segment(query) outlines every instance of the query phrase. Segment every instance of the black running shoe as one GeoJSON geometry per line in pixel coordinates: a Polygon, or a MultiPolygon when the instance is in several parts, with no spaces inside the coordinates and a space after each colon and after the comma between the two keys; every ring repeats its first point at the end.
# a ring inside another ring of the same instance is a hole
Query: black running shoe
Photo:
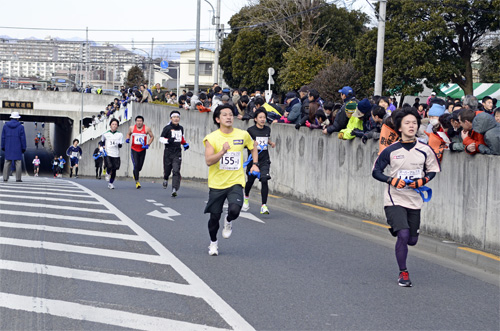
{"type": "Polygon", "coordinates": [[[165,180],[163,182],[163,187],[165,190],[168,186],[168,182],[169,181],[165,180]]]}
{"type": "Polygon", "coordinates": [[[398,285],[402,287],[412,287],[412,284],[409,277],[409,273],[406,269],[405,271],[401,271],[399,274],[398,285]]]}

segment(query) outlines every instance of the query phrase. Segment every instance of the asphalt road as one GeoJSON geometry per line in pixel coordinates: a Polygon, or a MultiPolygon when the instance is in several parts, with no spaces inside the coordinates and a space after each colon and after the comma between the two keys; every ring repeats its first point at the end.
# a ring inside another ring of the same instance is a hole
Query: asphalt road
{"type": "Polygon", "coordinates": [[[108,190],[104,180],[86,179],[69,180],[38,177],[26,179],[23,183],[0,183],[0,329],[142,329],[180,329],[335,330],[395,330],[408,329],[431,330],[499,330],[499,275],[463,265],[458,262],[410,248],[408,263],[413,288],[400,288],[397,284],[398,270],[394,255],[394,240],[385,229],[365,231],[356,224],[362,220],[335,212],[321,211],[284,198],[269,198],[270,215],[259,215],[258,192],[252,191],[251,209],[234,222],[232,238],[224,239],[219,235],[219,257],[208,256],[208,216],[202,213],[208,196],[207,184],[183,181],[178,198],[170,198],[170,189],[163,190],[160,182],[142,181],[143,188],[138,191],[130,180],[117,180],[115,190],[108,190]]]}

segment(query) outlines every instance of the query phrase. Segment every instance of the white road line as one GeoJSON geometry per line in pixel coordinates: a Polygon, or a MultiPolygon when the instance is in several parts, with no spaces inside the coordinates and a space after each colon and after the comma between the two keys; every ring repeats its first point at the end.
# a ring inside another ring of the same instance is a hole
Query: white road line
{"type": "Polygon", "coordinates": [[[73,194],[62,193],[42,192],[33,192],[18,190],[4,189],[0,188],[0,192],[7,192],[20,193],[27,194],[46,195],[66,196],[70,196],[84,198],[89,198],[91,197],[87,195],[73,194]]]}
{"type": "Polygon", "coordinates": [[[154,203],[154,205],[159,206],[164,206],[164,204],[160,203],[154,203]]]}
{"type": "Polygon", "coordinates": [[[31,186],[33,185],[20,187],[21,186],[4,184],[0,186],[3,188],[12,189],[32,190],[40,190],[43,192],[47,191],[58,192],[72,192],[77,193],[82,191],[80,190],[71,190],[55,188],[47,188],[47,186],[37,187],[31,186]]]}
{"type": "Polygon", "coordinates": [[[0,221],[0,227],[5,228],[27,229],[34,230],[51,232],[83,235],[90,236],[110,238],[141,242],[143,241],[140,237],[136,235],[116,233],[112,232],[98,231],[87,230],[71,228],[67,228],[50,226],[34,224],[18,223],[6,222],[0,221]]]}
{"type": "Polygon", "coordinates": [[[121,225],[126,225],[121,221],[109,220],[105,220],[93,218],[79,217],[67,215],[52,214],[44,213],[26,212],[22,211],[8,210],[2,209],[0,209],[0,214],[20,216],[33,217],[39,218],[44,217],[54,219],[59,219],[67,221],[74,221],[87,222],[104,224],[121,225]]]}
{"type": "Polygon", "coordinates": [[[6,260],[0,260],[0,269],[21,272],[32,273],[51,276],[89,281],[136,288],[165,292],[194,297],[198,297],[197,293],[193,292],[191,287],[187,285],[164,281],[107,273],[69,268],[50,265],[21,262],[6,260]]]}
{"type": "Polygon", "coordinates": [[[66,202],[75,203],[90,204],[101,205],[101,202],[97,201],[91,201],[67,199],[53,198],[47,197],[43,197],[33,196],[35,197],[29,196],[15,195],[7,194],[0,194],[0,197],[10,198],[23,199],[29,199],[38,200],[49,201],[66,202]]]}
{"type": "Polygon", "coordinates": [[[4,307],[9,309],[20,310],[74,319],[119,326],[141,330],[223,330],[221,329],[208,326],[173,320],[160,317],[142,315],[123,311],[96,307],[65,301],[26,296],[4,293],[0,293],[0,307],[4,307]]]}
{"type": "Polygon", "coordinates": [[[190,284],[194,287],[196,292],[235,330],[254,330],[254,328],[200,278],[150,234],[138,225],[112,204],[97,194],[82,185],[74,183],[90,195],[94,197],[110,210],[114,211],[115,215],[131,228],[134,232],[145,240],[160,256],[159,258],[165,260],[190,284]]]}
{"type": "Polygon", "coordinates": [[[47,186],[59,188],[75,188],[75,186],[70,182],[68,182],[69,184],[56,183],[51,181],[24,181],[24,179],[22,183],[16,182],[17,183],[11,182],[6,182],[0,183],[0,186],[5,185],[10,185],[36,187],[47,187],[47,186]]]}
{"type": "Polygon", "coordinates": [[[17,205],[25,207],[47,208],[50,209],[66,210],[77,211],[81,211],[95,213],[101,213],[112,214],[112,212],[108,210],[100,209],[84,208],[69,206],[54,205],[50,204],[28,203],[24,202],[4,201],[0,201],[0,204],[11,205],[17,205]]]}
{"type": "Polygon", "coordinates": [[[132,253],[124,251],[102,249],[98,248],[64,244],[42,241],[38,241],[19,239],[0,237],[0,245],[8,245],[22,247],[34,248],[75,253],[108,257],[122,259],[140,261],[166,265],[170,264],[164,259],[166,258],[156,255],[152,255],[137,253],[132,253]]]}
{"type": "Polygon", "coordinates": [[[157,201],[155,200],[146,199],[147,202],[150,202],[155,203],[157,201]]]}

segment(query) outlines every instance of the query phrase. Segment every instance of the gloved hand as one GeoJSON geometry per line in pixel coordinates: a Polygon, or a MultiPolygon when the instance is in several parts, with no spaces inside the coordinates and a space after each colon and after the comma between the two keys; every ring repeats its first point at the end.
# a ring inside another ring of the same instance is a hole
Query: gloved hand
{"type": "Polygon", "coordinates": [[[295,129],[299,130],[301,126],[299,122],[298,124],[295,125],[295,129]]]}
{"type": "Polygon", "coordinates": [[[80,155],[79,157],[80,161],[82,158],[80,155]]]}
{"type": "Polygon", "coordinates": [[[364,133],[362,130],[358,129],[353,129],[352,132],[352,134],[359,138],[363,138],[361,137],[365,134],[364,133]]]}
{"type": "Polygon", "coordinates": [[[125,141],[127,144],[130,143],[130,139],[126,139],[126,141],[125,141]]]}
{"type": "Polygon", "coordinates": [[[118,144],[118,148],[122,148],[122,144],[118,144]]]}
{"type": "Polygon", "coordinates": [[[186,143],[182,146],[184,147],[184,150],[185,152],[188,148],[189,150],[189,146],[190,147],[188,143],[186,143]]]}
{"type": "MultiPolygon", "coordinates": [[[[22,149],[22,153],[24,154],[26,150],[24,149],[22,149]]],[[[4,150],[5,150],[5,149],[4,148],[4,150]]]]}
{"type": "Polygon", "coordinates": [[[149,145],[147,145],[149,144],[145,145],[144,144],[143,149],[149,149],[149,145]]]}
{"type": "Polygon", "coordinates": [[[365,144],[366,144],[366,143],[368,139],[367,135],[363,134],[362,138],[361,139],[362,143],[365,144]]]}
{"type": "Polygon", "coordinates": [[[429,183],[429,178],[427,177],[423,177],[425,178],[420,178],[413,181],[412,183],[408,184],[408,186],[414,189],[418,188],[425,185],[428,181],[429,183]]]}
{"type": "Polygon", "coordinates": [[[405,181],[403,179],[397,178],[392,178],[389,183],[396,188],[401,189],[405,187],[406,185],[405,181]]]}
{"type": "Polygon", "coordinates": [[[339,132],[338,134],[338,138],[341,139],[343,139],[344,133],[343,132],[339,132]]]}
{"type": "Polygon", "coordinates": [[[307,120],[305,124],[306,127],[310,128],[311,124],[308,120],[307,120]]]}
{"type": "Polygon", "coordinates": [[[5,152],[5,148],[1,148],[3,149],[1,150],[5,152]]]}

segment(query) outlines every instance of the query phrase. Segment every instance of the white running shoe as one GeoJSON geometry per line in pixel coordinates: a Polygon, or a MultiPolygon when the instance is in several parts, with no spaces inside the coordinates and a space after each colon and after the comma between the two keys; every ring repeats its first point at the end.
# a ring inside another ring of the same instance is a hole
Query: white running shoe
{"type": "Polygon", "coordinates": [[[244,198],[244,202],[241,210],[245,212],[249,210],[249,198],[244,198]]]}
{"type": "Polygon", "coordinates": [[[263,214],[268,214],[270,213],[268,208],[265,204],[261,206],[261,208],[260,213],[263,214]]]}
{"type": "Polygon", "coordinates": [[[222,234],[223,238],[227,239],[231,236],[232,232],[232,223],[227,221],[227,215],[226,218],[224,220],[224,226],[222,232],[222,234]]]}
{"type": "Polygon", "coordinates": [[[114,189],[115,188],[113,184],[111,183],[109,183],[108,186],[109,189],[114,189]]]}
{"type": "Polygon", "coordinates": [[[217,256],[218,254],[218,243],[217,241],[215,242],[211,242],[208,248],[209,248],[209,250],[208,252],[210,256],[217,256]]]}
{"type": "Polygon", "coordinates": [[[107,173],[105,176],[106,181],[108,181],[109,183],[110,177],[107,173]]]}

